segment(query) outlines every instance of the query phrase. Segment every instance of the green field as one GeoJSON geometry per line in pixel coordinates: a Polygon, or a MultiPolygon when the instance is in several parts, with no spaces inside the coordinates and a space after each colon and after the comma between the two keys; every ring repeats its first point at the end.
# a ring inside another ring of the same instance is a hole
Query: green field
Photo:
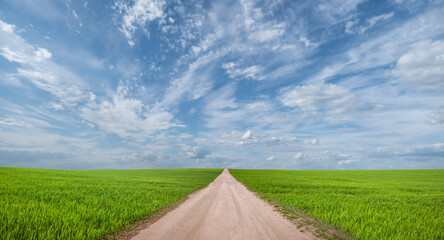
{"type": "Polygon", "coordinates": [[[231,174],[250,189],[269,199],[274,200],[287,209],[295,208],[314,217],[322,220],[359,239],[444,239],[444,170],[386,170],[378,171],[366,170],[344,171],[321,170],[301,171],[271,170],[230,170],[231,174]]]}
{"type": "Polygon", "coordinates": [[[0,167],[0,240],[15,239],[94,239],[114,232],[123,230],[134,222],[183,198],[190,193],[205,186],[216,178],[222,170],[209,169],[155,170],[54,170],[11,168],[0,167]]]}

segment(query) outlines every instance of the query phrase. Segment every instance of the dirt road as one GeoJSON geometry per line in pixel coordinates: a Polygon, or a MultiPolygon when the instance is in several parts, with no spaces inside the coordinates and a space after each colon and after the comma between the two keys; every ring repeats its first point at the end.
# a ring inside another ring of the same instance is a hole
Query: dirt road
{"type": "Polygon", "coordinates": [[[230,239],[237,239],[241,240],[254,239],[313,239],[312,235],[300,232],[295,226],[278,213],[274,211],[272,207],[257,197],[239,182],[225,169],[222,174],[215,179],[210,185],[194,194],[181,205],[142,231],[132,238],[133,240],[152,239],[165,239],[170,240],[181,239],[194,240],[203,239],[208,240],[221,239],[225,240],[230,239]]]}

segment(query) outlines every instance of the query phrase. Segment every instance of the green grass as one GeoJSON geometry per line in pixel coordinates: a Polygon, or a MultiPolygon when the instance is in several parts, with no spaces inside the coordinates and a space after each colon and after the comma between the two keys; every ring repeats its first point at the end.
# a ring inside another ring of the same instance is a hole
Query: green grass
{"type": "Polygon", "coordinates": [[[13,239],[95,239],[123,229],[136,221],[165,207],[183,198],[192,192],[205,186],[220,174],[222,170],[211,169],[151,170],[54,170],[11,168],[0,167],[0,239],[4,240],[13,239]]]}
{"type": "Polygon", "coordinates": [[[444,170],[388,170],[380,171],[366,170],[344,171],[321,170],[303,171],[268,170],[230,170],[233,176],[252,190],[267,198],[275,201],[288,209],[294,208],[337,227],[341,230],[359,239],[444,239],[444,170]]]}

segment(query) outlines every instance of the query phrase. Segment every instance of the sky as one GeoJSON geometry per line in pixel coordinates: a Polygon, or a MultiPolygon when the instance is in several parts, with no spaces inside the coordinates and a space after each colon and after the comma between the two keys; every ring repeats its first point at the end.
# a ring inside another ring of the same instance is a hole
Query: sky
{"type": "Polygon", "coordinates": [[[0,0],[0,166],[65,169],[215,168],[318,169],[409,169],[444,168],[444,1],[389,0],[385,1],[357,0],[306,0],[302,1],[266,0],[228,0],[224,1],[176,0],[89,1],[81,0],[0,0]]]}

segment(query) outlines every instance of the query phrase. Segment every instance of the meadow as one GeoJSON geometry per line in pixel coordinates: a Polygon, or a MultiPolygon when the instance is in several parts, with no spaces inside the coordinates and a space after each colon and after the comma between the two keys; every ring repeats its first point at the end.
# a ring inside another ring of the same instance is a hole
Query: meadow
{"type": "Polygon", "coordinates": [[[194,191],[203,187],[211,182],[220,174],[222,170],[212,169],[124,170],[55,170],[12,168],[0,167],[0,240],[15,239],[96,239],[124,230],[139,220],[183,198],[194,191]]]}
{"type": "Polygon", "coordinates": [[[351,171],[321,170],[298,171],[280,170],[230,170],[231,174],[251,190],[282,207],[295,213],[300,212],[321,220],[331,226],[360,239],[444,239],[444,170],[355,170],[351,171]]]}

